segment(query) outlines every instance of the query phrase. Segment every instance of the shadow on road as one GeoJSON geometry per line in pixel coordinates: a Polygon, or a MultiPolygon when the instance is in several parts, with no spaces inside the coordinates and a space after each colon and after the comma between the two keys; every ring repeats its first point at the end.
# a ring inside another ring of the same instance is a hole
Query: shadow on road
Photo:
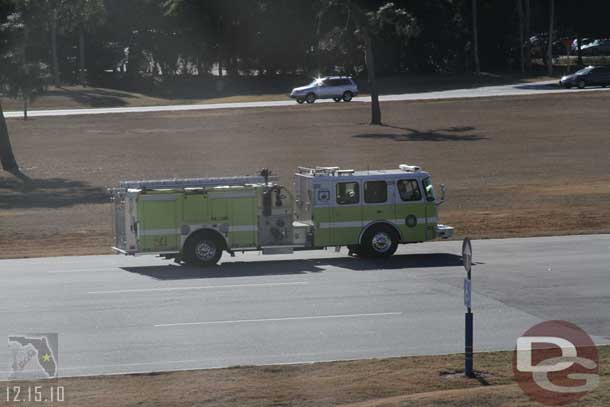
{"type": "Polygon", "coordinates": [[[301,259],[295,260],[273,260],[224,263],[215,267],[201,268],[184,265],[147,266],[131,267],[122,267],[123,270],[160,280],[202,279],[207,278],[289,275],[315,273],[323,272],[329,267],[335,267],[354,271],[375,270],[392,270],[408,268],[421,268],[454,267],[462,266],[462,260],[460,256],[447,253],[425,254],[396,255],[387,259],[363,259],[351,257],[339,258],[326,258],[305,260],[301,259]]]}
{"type": "Polygon", "coordinates": [[[442,129],[433,129],[421,131],[413,128],[384,125],[383,127],[405,131],[408,133],[367,133],[354,135],[353,138],[380,139],[388,139],[396,141],[427,141],[434,142],[457,141],[478,141],[487,139],[486,137],[476,134],[470,133],[477,129],[471,126],[453,127],[442,129]]]}

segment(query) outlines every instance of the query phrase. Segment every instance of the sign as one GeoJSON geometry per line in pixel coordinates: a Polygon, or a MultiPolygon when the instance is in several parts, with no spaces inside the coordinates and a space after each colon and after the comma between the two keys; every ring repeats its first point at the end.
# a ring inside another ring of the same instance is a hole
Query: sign
{"type": "Polygon", "coordinates": [[[472,292],[471,287],[471,280],[467,279],[464,279],[464,303],[465,307],[470,309],[471,307],[472,292]]]}
{"type": "Polygon", "coordinates": [[[471,270],[472,260],[472,248],[471,243],[469,238],[465,238],[463,242],[462,249],[462,258],[464,267],[469,274],[470,274],[471,270]]]}

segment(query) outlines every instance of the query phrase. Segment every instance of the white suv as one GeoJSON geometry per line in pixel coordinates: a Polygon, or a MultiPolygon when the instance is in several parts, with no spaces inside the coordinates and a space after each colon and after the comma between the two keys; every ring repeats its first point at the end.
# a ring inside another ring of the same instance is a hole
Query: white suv
{"type": "Polygon", "coordinates": [[[300,104],[306,101],[308,103],[314,103],[316,99],[332,99],[336,102],[344,101],[349,102],[352,98],[358,94],[358,88],[352,77],[326,77],[316,79],[308,85],[301,87],[294,88],[289,96],[295,99],[300,104]]]}

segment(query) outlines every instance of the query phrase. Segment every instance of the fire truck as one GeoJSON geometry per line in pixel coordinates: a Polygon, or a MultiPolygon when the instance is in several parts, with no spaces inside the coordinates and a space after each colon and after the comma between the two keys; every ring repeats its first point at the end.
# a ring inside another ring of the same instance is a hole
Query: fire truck
{"type": "Polygon", "coordinates": [[[439,238],[451,238],[454,231],[452,227],[438,223],[438,207],[444,200],[445,190],[442,184],[440,198],[436,197],[430,175],[416,166],[400,165],[397,169],[356,171],[337,167],[299,167],[294,175],[293,190],[280,185],[266,168],[257,176],[158,180],[122,181],[118,188],[111,189],[114,209],[114,252],[129,255],[156,254],[166,258],[199,266],[208,266],[218,263],[224,251],[233,256],[237,252],[260,251],[264,254],[287,254],[295,251],[347,247],[350,255],[361,257],[387,257],[393,255],[399,244],[417,243],[439,238]]]}

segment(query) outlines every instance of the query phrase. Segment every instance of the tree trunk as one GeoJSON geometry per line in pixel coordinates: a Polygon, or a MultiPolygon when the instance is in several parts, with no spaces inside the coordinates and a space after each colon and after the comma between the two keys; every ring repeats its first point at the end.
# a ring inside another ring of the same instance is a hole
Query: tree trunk
{"type": "Polygon", "coordinates": [[[524,0],[525,8],[524,12],[525,24],[525,61],[526,71],[529,72],[531,71],[531,51],[530,47],[531,27],[531,15],[530,0],[524,0]]]}
{"type": "Polygon", "coordinates": [[[473,36],[473,48],[474,58],[475,72],[477,75],[480,74],[479,45],[478,44],[478,15],[477,4],[478,0],[472,0],[472,14],[473,36]]]}
{"type": "Polygon", "coordinates": [[[79,82],[81,86],[86,86],[87,77],[86,72],[85,49],[85,31],[83,25],[79,29],[79,82]]]}
{"type": "Polygon", "coordinates": [[[3,169],[23,181],[30,181],[29,177],[20,170],[13,153],[8,131],[1,104],[0,105],[0,163],[3,169]]]}
{"type": "Polygon", "coordinates": [[[547,59],[547,70],[548,76],[553,76],[553,40],[554,20],[554,16],[555,0],[549,0],[549,31],[548,36],[547,59]]]}
{"type": "Polygon", "coordinates": [[[524,34],[525,26],[524,21],[523,0],[517,0],[517,10],[519,22],[519,37],[520,61],[520,65],[521,73],[525,73],[525,47],[524,34]]]}
{"type": "Polygon", "coordinates": [[[58,58],[57,47],[57,10],[55,7],[52,11],[51,24],[51,40],[52,62],[53,78],[54,84],[57,88],[60,84],[60,78],[58,58]]]}
{"type": "Polygon", "coordinates": [[[375,66],[372,42],[370,35],[366,30],[366,28],[361,28],[365,42],[365,61],[367,69],[368,79],[371,97],[371,120],[370,124],[375,125],[382,125],[381,116],[381,112],[377,87],[376,83],[375,66]]]}
{"type": "Polygon", "coordinates": [[[23,95],[23,106],[24,120],[27,120],[28,118],[28,104],[30,97],[30,91],[25,89],[24,88],[23,95]]]}
{"type": "Polygon", "coordinates": [[[11,173],[19,168],[14,156],[11,145],[5,119],[3,113],[1,105],[0,106],[0,159],[3,169],[11,173]]]}

